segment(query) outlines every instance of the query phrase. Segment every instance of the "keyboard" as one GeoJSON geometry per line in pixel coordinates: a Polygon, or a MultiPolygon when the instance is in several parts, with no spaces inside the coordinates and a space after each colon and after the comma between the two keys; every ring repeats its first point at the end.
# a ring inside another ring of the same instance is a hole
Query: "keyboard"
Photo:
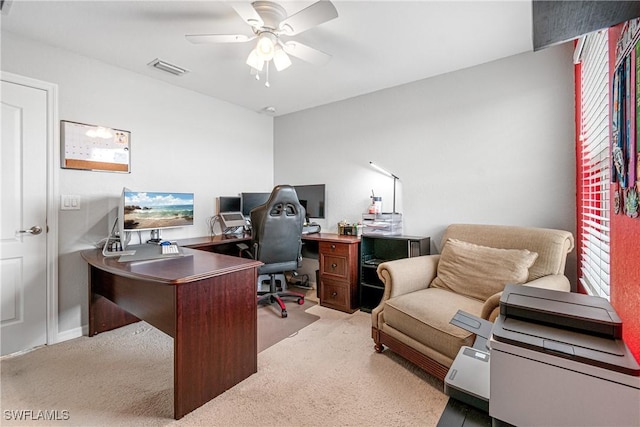
{"type": "Polygon", "coordinates": [[[320,233],[321,231],[321,226],[318,224],[313,223],[305,226],[303,226],[302,234],[304,235],[311,234],[320,233]]]}
{"type": "Polygon", "coordinates": [[[162,254],[165,255],[176,255],[180,253],[178,246],[179,245],[172,244],[168,245],[161,245],[162,254]]]}

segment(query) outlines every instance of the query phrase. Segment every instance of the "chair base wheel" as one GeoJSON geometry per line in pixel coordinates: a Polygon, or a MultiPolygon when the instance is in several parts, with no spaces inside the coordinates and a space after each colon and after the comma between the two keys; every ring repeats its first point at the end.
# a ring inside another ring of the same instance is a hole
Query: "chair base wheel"
{"type": "Polygon", "coordinates": [[[258,291],[257,303],[261,305],[276,304],[280,310],[282,318],[286,318],[288,315],[283,299],[287,298],[294,299],[298,305],[303,305],[305,300],[305,295],[297,292],[277,292],[274,283],[276,282],[275,277],[272,277],[270,281],[270,291],[258,291]]]}

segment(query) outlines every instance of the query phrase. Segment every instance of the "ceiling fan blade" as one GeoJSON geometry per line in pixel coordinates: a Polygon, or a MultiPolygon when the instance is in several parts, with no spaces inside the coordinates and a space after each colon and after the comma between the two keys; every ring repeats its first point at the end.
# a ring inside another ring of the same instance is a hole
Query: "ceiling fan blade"
{"type": "Polygon", "coordinates": [[[331,55],[316,49],[295,41],[289,41],[283,44],[283,48],[286,53],[290,55],[298,58],[314,65],[324,65],[331,59],[331,55]]]}
{"type": "Polygon", "coordinates": [[[246,23],[255,28],[259,28],[263,26],[264,22],[251,3],[233,1],[231,5],[236,12],[246,23]]]}
{"type": "Polygon", "coordinates": [[[323,0],[317,2],[302,10],[288,17],[282,21],[279,26],[281,31],[287,35],[295,35],[328,21],[338,17],[338,13],[334,5],[329,0],[323,0]]]}
{"type": "Polygon", "coordinates": [[[240,43],[249,41],[255,38],[255,36],[223,34],[200,34],[198,35],[185,35],[186,39],[192,43],[196,44],[213,43],[240,43]]]}

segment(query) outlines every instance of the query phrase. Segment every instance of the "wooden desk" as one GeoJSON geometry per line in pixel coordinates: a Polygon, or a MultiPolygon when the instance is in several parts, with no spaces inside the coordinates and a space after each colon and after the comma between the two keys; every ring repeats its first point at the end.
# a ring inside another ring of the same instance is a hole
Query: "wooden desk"
{"type": "MultiPolygon", "coordinates": [[[[360,237],[330,233],[313,233],[302,235],[302,239],[305,244],[303,252],[319,260],[319,270],[317,288],[317,293],[321,305],[353,314],[360,306],[358,295],[359,261],[359,249],[360,237]]],[[[249,234],[239,235],[221,235],[192,238],[178,241],[180,246],[232,255],[238,255],[237,243],[248,243],[252,239],[249,234]]]]}
{"type": "Polygon", "coordinates": [[[178,240],[177,243],[179,246],[206,251],[238,256],[239,255],[239,251],[235,245],[239,243],[249,243],[251,240],[251,234],[228,234],[207,236],[183,239],[178,240]]]}
{"type": "MultiPolygon", "coordinates": [[[[198,237],[192,238],[182,239],[177,242],[181,247],[211,251],[214,251],[226,245],[233,245],[239,243],[251,242],[251,234],[229,234],[227,235],[219,235],[198,237]]],[[[345,243],[350,244],[360,242],[360,237],[344,235],[340,235],[333,233],[314,233],[310,234],[303,234],[302,237],[303,242],[324,242],[345,243]]]]}
{"type": "Polygon", "coordinates": [[[258,268],[262,263],[252,260],[183,248],[188,256],[142,262],[120,263],[115,258],[104,258],[99,250],[82,251],[82,257],[89,263],[89,336],[143,320],[174,338],[174,418],[179,419],[251,375],[257,371],[257,314],[255,286],[258,268]]]}

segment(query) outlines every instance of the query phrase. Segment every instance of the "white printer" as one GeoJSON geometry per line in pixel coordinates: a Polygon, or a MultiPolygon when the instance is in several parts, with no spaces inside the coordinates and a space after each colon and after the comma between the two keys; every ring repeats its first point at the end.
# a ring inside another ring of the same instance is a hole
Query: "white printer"
{"type": "Polygon", "coordinates": [[[640,426],[640,367],[622,339],[622,322],[609,302],[602,298],[509,284],[504,290],[500,303],[500,314],[494,325],[489,343],[491,348],[489,414],[495,421],[520,426],[640,426]]]}

